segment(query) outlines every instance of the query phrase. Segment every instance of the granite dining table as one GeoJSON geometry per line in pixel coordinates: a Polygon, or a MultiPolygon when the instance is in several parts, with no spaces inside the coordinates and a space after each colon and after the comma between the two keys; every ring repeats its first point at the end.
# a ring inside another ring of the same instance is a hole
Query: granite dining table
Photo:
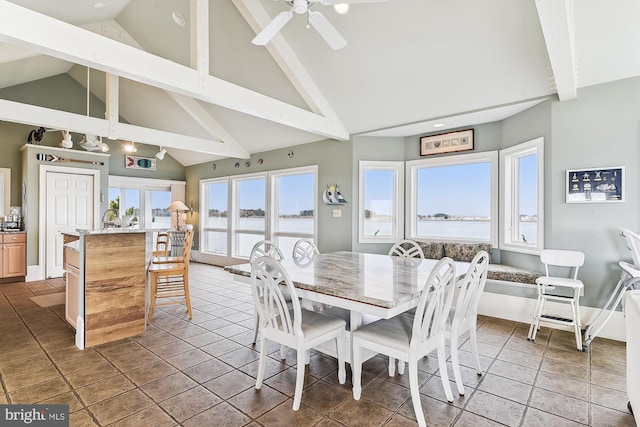
{"type": "MultiPolygon", "coordinates": [[[[342,251],[318,254],[312,258],[305,258],[301,261],[286,257],[281,263],[288,273],[300,298],[342,310],[348,317],[347,322],[349,331],[353,331],[363,324],[363,319],[382,318],[388,319],[417,306],[419,297],[431,271],[438,261],[431,259],[408,258],[387,255],[342,251]]],[[[250,283],[251,267],[249,263],[224,267],[226,271],[233,273],[238,281],[250,283]]],[[[456,274],[459,277],[465,274],[470,264],[466,262],[455,262],[456,274]]],[[[337,311],[328,310],[333,314],[337,311]]]]}

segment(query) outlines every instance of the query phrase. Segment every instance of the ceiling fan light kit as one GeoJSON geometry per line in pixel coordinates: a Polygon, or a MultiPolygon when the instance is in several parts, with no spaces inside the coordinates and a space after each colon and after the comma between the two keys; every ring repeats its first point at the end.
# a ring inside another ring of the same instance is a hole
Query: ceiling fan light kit
{"type": "Polygon", "coordinates": [[[347,12],[349,8],[349,4],[358,3],[364,3],[383,2],[387,0],[285,0],[285,2],[291,6],[291,10],[281,12],[259,32],[251,42],[256,45],[266,45],[292,18],[294,13],[299,15],[307,13],[307,28],[313,27],[333,50],[338,50],[346,46],[347,42],[336,29],[322,13],[310,9],[318,3],[326,6],[333,5],[336,11],[343,14],[347,12]]]}

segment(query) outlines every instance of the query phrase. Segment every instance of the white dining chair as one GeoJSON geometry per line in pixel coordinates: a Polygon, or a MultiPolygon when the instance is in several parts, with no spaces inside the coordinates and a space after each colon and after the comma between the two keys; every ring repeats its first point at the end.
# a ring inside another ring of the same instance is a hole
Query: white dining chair
{"type": "Polygon", "coordinates": [[[481,251],[476,254],[463,278],[459,280],[456,287],[457,295],[455,306],[450,309],[446,327],[446,337],[450,340],[451,361],[457,388],[460,395],[464,395],[465,391],[461,375],[459,359],[459,342],[462,335],[468,332],[471,350],[477,374],[482,375],[477,345],[476,333],[477,325],[478,305],[486,283],[489,260],[489,254],[485,251],[481,251]]]}
{"type": "Polygon", "coordinates": [[[338,379],[341,385],[346,382],[345,357],[345,322],[341,319],[302,309],[292,282],[287,272],[278,261],[271,257],[264,257],[256,258],[252,263],[252,270],[251,277],[253,298],[261,322],[260,355],[258,371],[255,388],[260,390],[262,383],[267,349],[264,344],[267,339],[288,347],[295,348],[297,352],[297,374],[293,405],[293,410],[297,411],[300,406],[304,381],[304,376],[308,350],[328,341],[335,340],[338,359],[338,379]],[[280,286],[286,286],[288,293],[292,298],[287,302],[280,286]]]}
{"type": "Polygon", "coordinates": [[[319,250],[311,239],[304,238],[296,241],[294,245],[292,253],[292,257],[294,261],[297,265],[306,265],[311,262],[316,255],[319,254],[319,250]]]}
{"type": "Polygon", "coordinates": [[[424,251],[416,241],[405,239],[395,243],[391,248],[388,253],[389,256],[399,256],[415,258],[425,258],[424,251]]]}
{"type": "MultiPolygon", "coordinates": [[[[284,260],[284,255],[275,242],[265,239],[256,243],[252,248],[249,259],[251,263],[256,259],[263,256],[269,256],[279,261],[284,260]]],[[[257,309],[254,316],[253,340],[251,344],[256,344],[259,330],[259,315],[257,309]]],[[[285,350],[282,350],[282,358],[284,359],[285,350]]]]}
{"type": "Polygon", "coordinates": [[[252,247],[249,258],[250,262],[261,256],[269,256],[279,261],[283,260],[284,256],[282,252],[276,243],[270,240],[266,239],[258,242],[252,247]]]}
{"type": "Polygon", "coordinates": [[[362,353],[366,349],[383,354],[403,362],[409,362],[409,379],[412,401],[419,426],[426,426],[420,398],[417,367],[419,360],[436,349],[441,380],[447,400],[453,403],[453,397],[447,373],[445,347],[445,324],[452,302],[456,278],[454,261],[446,256],[434,266],[420,295],[414,319],[401,315],[388,319],[381,319],[352,332],[353,352],[353,395],[355,400],[360,400],[361,394],[362,353]]]}
{"type": "Polygon", "coordinates": [[[583,351],[581,323],[579,307],[579,297],[584,288],[583,282],[577,278],[579,268],[584,264],[585,254],[579,251],[546,249],[541,251],[540,258],[545,267],[545,275],[535,280],[538,287],[538,300],[528,335],[529,340],[534,341],[541,322],[557,324],[573,327],[578,351],[583,351]],[[570,317],[566,317],[556,311],[549,312],[546,303],[550,301],[570,305],[570,317]],[[569,277],[550,276],[550,267],[563,267],[570,270],[569,277]]]}

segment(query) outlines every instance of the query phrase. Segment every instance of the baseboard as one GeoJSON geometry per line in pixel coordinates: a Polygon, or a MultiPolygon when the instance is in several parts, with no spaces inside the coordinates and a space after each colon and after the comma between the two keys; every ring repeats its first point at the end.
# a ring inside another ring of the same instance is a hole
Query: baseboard
{"type": "MultiPolygon", "coordinates": [[[[483,315],[530,324],[531,320],[536,304],[536,299],[526,298],[488,292],[484,291],[480,300],[478,312],[483,315]]],[[[596,337],[606,338],[619,341],[626,341],[624,314],[620,311],[615,311],[599,332],[596,337]]],[[[582,325],[583,329],[586,329],[600,312],[601,309],[581,306],[580,309],[582,325]]],[[[571,330],[560,325],[545,323],[544,326],[558,329],[571,330]]],[[[547,305],[551,311],[555,306],[562,307],[566,305],[549,302],[547,305]]]]}

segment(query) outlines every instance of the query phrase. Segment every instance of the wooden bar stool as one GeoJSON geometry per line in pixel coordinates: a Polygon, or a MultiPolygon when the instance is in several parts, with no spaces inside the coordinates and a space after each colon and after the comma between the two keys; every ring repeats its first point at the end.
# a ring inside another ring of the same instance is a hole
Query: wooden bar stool
{"type": "Polygon", "coordinates": [[[189,230],[185,239],[185,251],[183,254],[183,262],[177,262],[152,263],[149,268],[151,292],[150,301],[149,312],[147,320],[147,324],[151,323],[152,318],[155,307],[176,304],[186,304],[189,319],[192,319],[192,310],[190,300],[188,271],[191,243],[193,235],[193,231],[189,230]],[[158,302],[157,299],[166,299],[166,301],[158,302]]]}
{"type": "Polygon", "coordinates": [[[153,252],[153,257],[165,257],[168,255],[169,243],[169,232],[162,231],[157,233],[155,250],[153,252]]]}

